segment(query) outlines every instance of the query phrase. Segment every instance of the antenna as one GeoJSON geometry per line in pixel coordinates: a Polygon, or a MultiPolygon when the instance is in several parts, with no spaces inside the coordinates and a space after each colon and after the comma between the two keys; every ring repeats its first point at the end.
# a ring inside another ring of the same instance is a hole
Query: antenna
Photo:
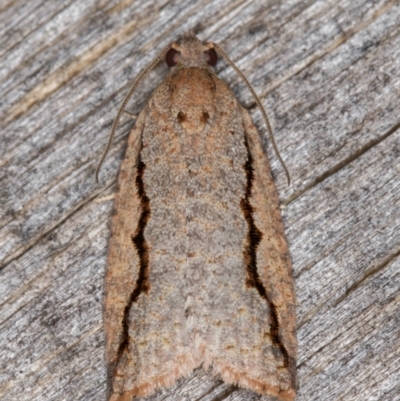
{"type": "Polygon", "coordinates": [[[218,51],[224,59],[235,71],[243,80],[253,96],[255,100],[257,105],[260,109],[266,125],[269,136],[275,152],[285,172],[288,181],[288,185],[290,185],[290,175],[288,170],[278,150],[270,124],[267,114],[259,98],[255,92],[251,85],[245,76],[242,72],[233,62],[228,56],[221,48],[218,44],[212,43],[213,47],[218,51]]]}
{"type": "Polygon", "coordinates": [[[124,110],[137,87],[147,74],[150,71],[163,59],[168,51],[171,47],[171,43],[168,46],[164,48],[154,60],[142,71],[134,82],[131,88],[128,93],[125,97],[122,103],[114,120],[112,127],[106,147],[104,152],[101,158],[95,173],[96,182],[99,183],[98,177],[100,169],[106,157],[111,146],[112,140],[119,123],[119,120],[124,110]]]}

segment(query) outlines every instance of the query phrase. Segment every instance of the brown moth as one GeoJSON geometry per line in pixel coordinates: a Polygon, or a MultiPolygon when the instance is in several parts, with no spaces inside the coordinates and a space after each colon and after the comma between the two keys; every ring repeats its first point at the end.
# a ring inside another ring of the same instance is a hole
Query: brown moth
{"type": "MultiPolygon", "coordinates": [[[[296,392],[295,294],[287,243],[284,235],[277,194],[261,139],[248,113],[238,102],[226,84],[216,76],[210,65],[215,65],[218,53],[238,72],[243,76],[217,44],[202,42],[188,32],[180,41],[170,44],[148,68],[153,68],[164,56],[172,71],[154,92],[130,133],[126,153],[118,178],[119,190],[116,196],[105,283],[105,307],[106,357],[108,365],[110,401],[129,401],[136,397],[148,396],[161,388],[173,385],[178,378],[189,375],[198,366],[209,369],[224,380],[260,394],[269,394],[286,401],[294,400],[296,392]]],[[[122,111],[147,69],[138,78],[125,100],[114,123],[113,134],[122,111]]],[[[249,87],[260,106],[260,101],[249,87]]]]}

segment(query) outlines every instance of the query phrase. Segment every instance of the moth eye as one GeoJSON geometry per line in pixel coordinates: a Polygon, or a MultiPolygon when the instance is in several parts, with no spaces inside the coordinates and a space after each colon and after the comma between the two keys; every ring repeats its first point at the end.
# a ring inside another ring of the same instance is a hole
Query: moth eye
{"type": "Polygon", "coordinates": [[[208,64],[212,66],[215,66],[217,62],[218,58],[217,54],[215,50],[215,49],[212,48],[204,52],[205,56],[205,58],[208,64]]]}
{"type": "Polygon", "coordinates": [[[179,60],[180,52],[176,50],[171,48],[167,53],[166,56],[166,65],[167,63],[168,67],[172,67],[176,65],[177,64],[179,60]]]}

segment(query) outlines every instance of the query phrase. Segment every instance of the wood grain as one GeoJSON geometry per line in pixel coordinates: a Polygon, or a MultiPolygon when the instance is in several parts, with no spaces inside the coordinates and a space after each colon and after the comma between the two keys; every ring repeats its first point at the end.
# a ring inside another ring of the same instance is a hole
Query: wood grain
{"type": "MultiPolygon", "coordinates": [[[[118,169],[133,120],[125,116],[100,176],[101,184],[95,185],[94,173],[117,109],[131,82],[165,45],[193,27],[201,39],[218,42],[245,73],[269,112],[279,149],[290,170],[294,183],[288,188],[283,171],[266,141],[284,211],[284,222],[293,261],[298,300],[299,376],[300,385],[297,400],[400,400],[400,314],[400,210],[400,159],[400,6],[397,0],[368,0],[250,1],[150,1],[4,0],[0,2],[0,125],[1,129],[0,188],[0,364],[0,400],[100,400],[105,398],[104,335],[102,321],[103,282],[112,200],[100,200],[114,192],[118,169]]],[[[226,385],[198,369],[193,376],[149,399],[218,401],[267,400],[249,392],[226,385]]],[[[265,132],[259,112],[245,87],[231,69],[221,62],[216,69],[250,111],[261,132],[265,132]]],[[[147,78],[132,100],[130,110],[137,114],[167,71],[162,65],[147,78]]]]}

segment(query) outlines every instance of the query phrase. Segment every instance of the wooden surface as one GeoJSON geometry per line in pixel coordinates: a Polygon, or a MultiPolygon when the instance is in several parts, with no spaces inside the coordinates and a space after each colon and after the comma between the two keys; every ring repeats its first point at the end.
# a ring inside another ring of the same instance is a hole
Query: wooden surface
{"type": "MultiPolygon", "coordinates": [[[[113,118],[131,82],[165,45],[193,27],[201,39],[218,42],[245,73],[268,110],[278,146],[294,180],[290,188],[267,139],[267,145],[284,211],[284,221],[293,261],[298,300],[299,378],[299,401],[346,400],[400,401],[400,73],[400,1],[378,0],[202,1],[0,0],[1,219],[0,322],[0,399],[5,401],[104,400],[106,385],[102,315],[103,282],[112,200],[104,198],[115,192],[116,176],[133,120],[125,116],[100,175],[101,184],[96,185],[93,174],[105,145],[113,118]]],[[[226,385],[200,370],[150,400],[222,401],[267,400],[252,393],[226,385]]],[[[216,71],[228,82],[244,105],[249,108],[263,136],[266,132],[252,98],[233,70],[220,61],[216,71]]],[[[139,89],[128,107],[134,113],[139,112],[168,69],[160,65],[139,89]]]]}

